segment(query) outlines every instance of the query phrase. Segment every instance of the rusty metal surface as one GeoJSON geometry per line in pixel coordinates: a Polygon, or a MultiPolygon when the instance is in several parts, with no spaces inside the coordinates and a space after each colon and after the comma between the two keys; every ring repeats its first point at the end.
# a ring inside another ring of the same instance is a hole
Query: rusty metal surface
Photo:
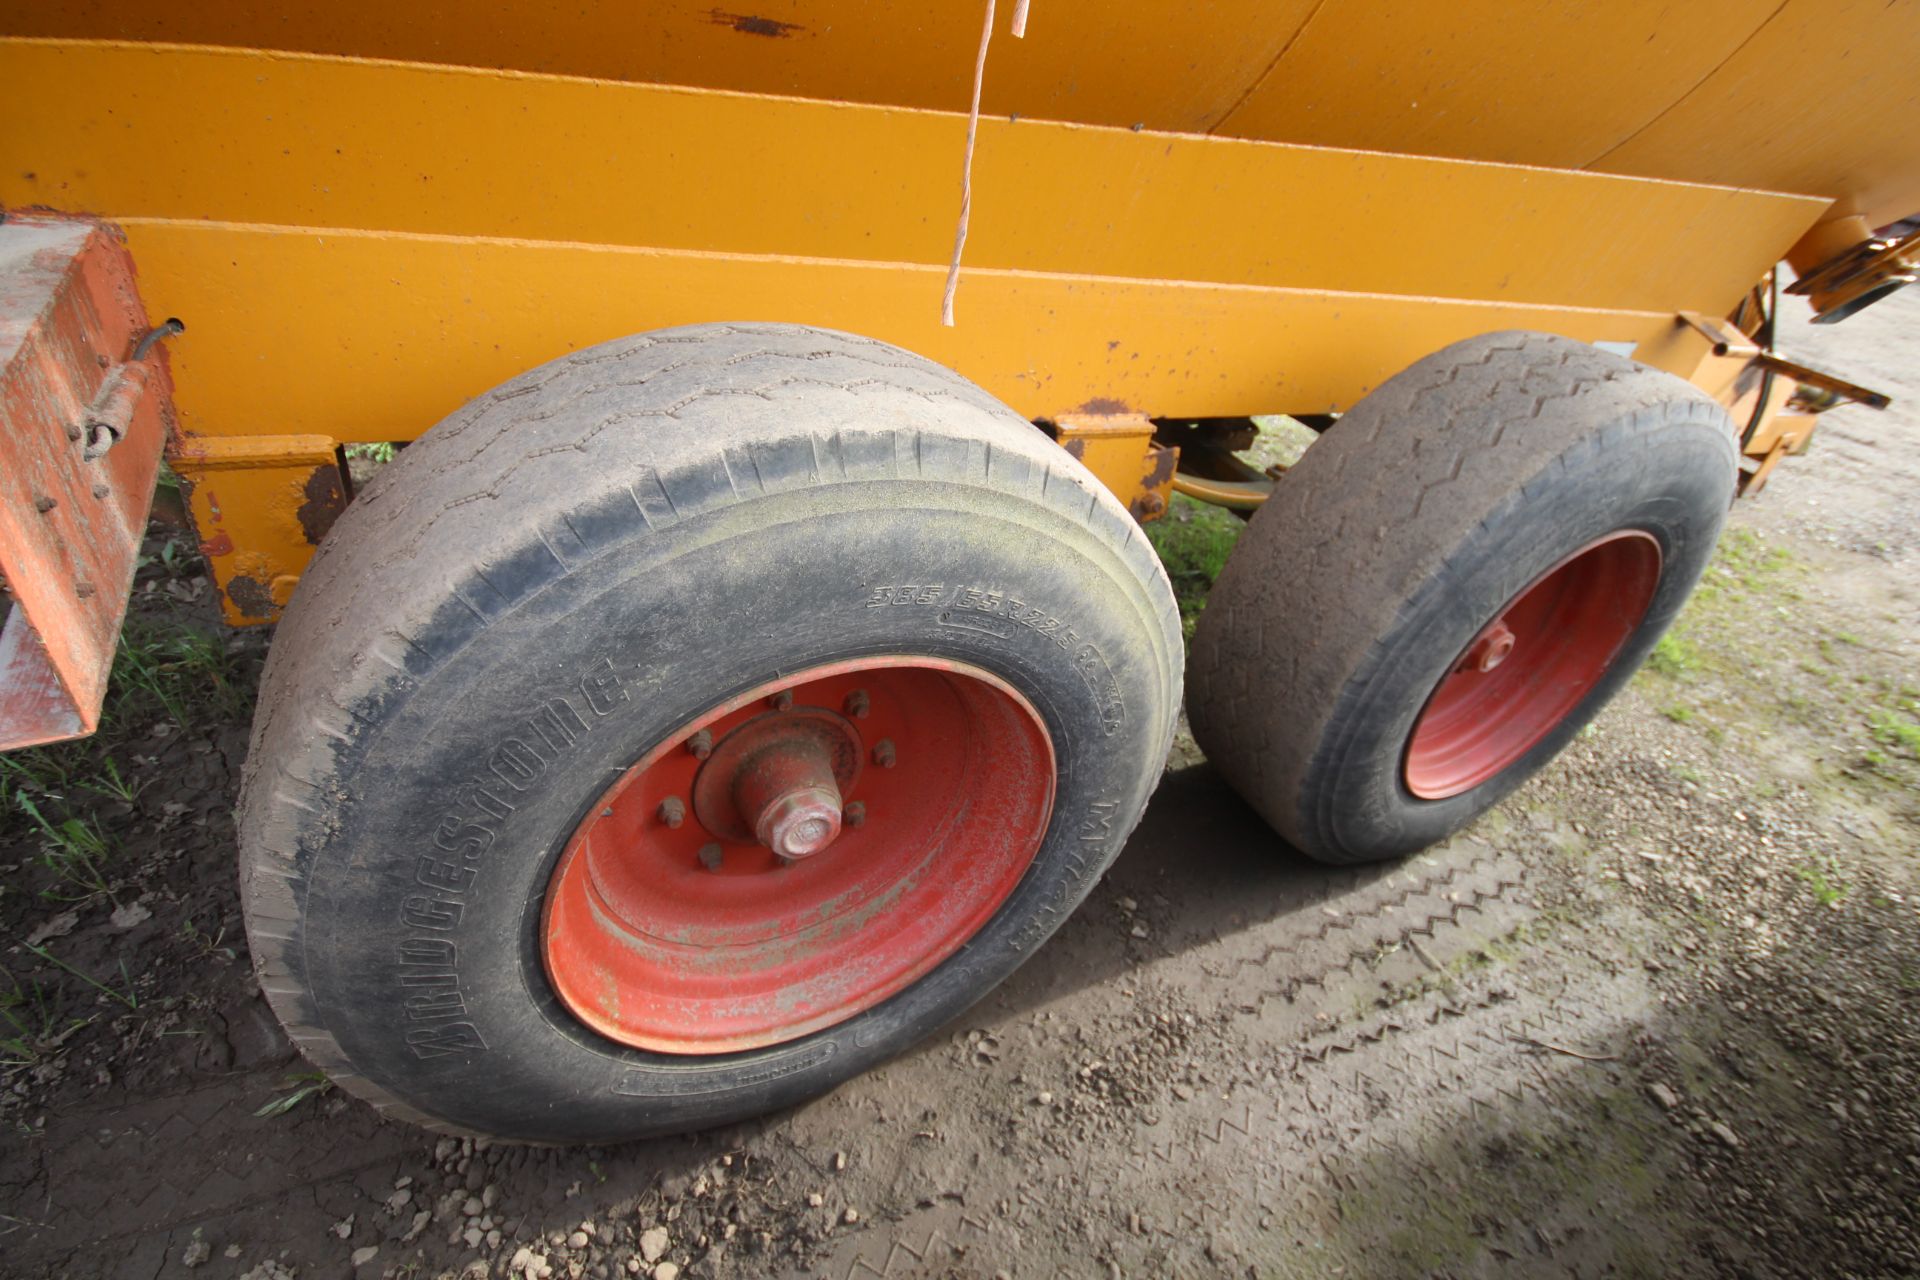
{"type": "Polygon", "coordinates": [[[232,625],[252,625],[275,620],[289,599],[308,559],[347,502],[347,493],[336,442],[325,436],[299,435],[232,438],[186,437],[168,456],[182,479],[203,552],[221,590],[223,614],[232,625]]]}
{"type": "Polygon", "coordinates": [[[0,225],[0,470],[0,571],[11,603],[0,638],[0,750],[86,735],[96,727],[153,490],[162,445],[171,425],[166,357],[156,346],[137,366],[127,363],[148,327],[127,252],[109,230],[87,221],[13,220],[0,225]]]}
{"type": "Polygon", "coordinates": [[[1056,440],[1068,453],[1080,461],[1125,504],[1136,519],[1144,523],[1164,515],[1173,488],[1180,452],[1179,448],[1154,442],[1155,424],[1146,415],[1124,412],[1065,414],[1054,417],[1056,440]]]}

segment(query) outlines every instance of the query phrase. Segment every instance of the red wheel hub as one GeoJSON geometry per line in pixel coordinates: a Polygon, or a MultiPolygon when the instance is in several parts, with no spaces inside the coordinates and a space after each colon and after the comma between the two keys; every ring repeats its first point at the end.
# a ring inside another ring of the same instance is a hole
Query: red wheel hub
{"type": "Polygon", "coordinates": [[[1461,794],[1485,783],[1519,760],[1579,706],[1608,670],[1644,618],[1658,583],[1662,559],[1658,541],[1642,531],[1623,531],[1586,545],[1530,584],[1476,635],[1433,691],[1415,724],[1407,748],[1404,772],[1407,789],[1419,798],[1435,800],[1461,794]]]}
{"type": "Polygon", "coordinates": [[[960,949],[1012,893],[1038,850],[1051,814],[1055,775],[1051,741],[1037,713],[1018,693],[984,671],[936,658],[880,657],[812,669],[762,686],[703,715],[648,752],[601,796],[565,847],[549,885],[542,930],[547,975],[560,999],[579,1019],[609,1038],[643,1049],[682,1054],[722,1053],[780,1043],[835,1024],[896,994],[960,949]]]}

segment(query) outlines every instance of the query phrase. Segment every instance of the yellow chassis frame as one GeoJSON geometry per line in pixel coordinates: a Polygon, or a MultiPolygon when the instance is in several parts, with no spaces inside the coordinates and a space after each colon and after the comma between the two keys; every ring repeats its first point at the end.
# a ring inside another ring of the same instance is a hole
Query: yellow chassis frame
{"type": "MultiPolygon", "coordinates": [[[[1828,199],[1590,173],[1025,120],[983,119],[957,328],[939,326],[939,301],[952,235],[964,118],[949,113],[385,61],[174,45],[0,39],[0,79],[12,92],[0,133],[0,205],[102,215],[124,230],[150,313],[186,322],[170,350],[182,436],[172,448],[234,623],[270,620],[311,555],[317,523],[299,518],[338,442],[409,441],[473,395],[565,352],[629,333],[714,319],[796,321],[879,337],[951,365],[1032,419],[1338,412],[1400,367],[1460,337],[1511,327],[1615,344],[1733,401],[1745,356],[1678,315],[1722,317],[1827,208],[1828,199]]],[[[1126,500],[1165,483],[1140,448],[1100,474],[1126,500]]]]}

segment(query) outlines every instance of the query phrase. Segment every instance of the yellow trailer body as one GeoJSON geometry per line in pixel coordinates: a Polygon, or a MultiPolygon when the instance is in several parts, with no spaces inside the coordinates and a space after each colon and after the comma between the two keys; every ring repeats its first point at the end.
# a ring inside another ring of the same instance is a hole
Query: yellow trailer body
{"type": "MultiPolygon", "coordinates": [[[[1419,355],[1476,332],[1523,327],[1609,343],[1692,378],[1709,352],[1674,315],[1727,316],[1774,261],[1811,234],[1849,248],[1865,224],[1920,203],[1915,136],[1897,129],[1896,63],[1920,51],[1920,26],[1904,11],[1804,0],[1765,17],[1740,6],[1555,6],[1517,22],[1500,6],[1399,10],[1331,1],[1312,7],[1110,5],[1097,20],[1041,8],[1026,38],[990,47],[958,327],[940,326],[979,14],[968,7],[842,4],[741,15],[685,4],[543,13],[343,4],[296,25],[253,5],[217,5],[174,13],[52,3],[3,15],[0,75],[16,92],[1,134],[0,204],[103,216],[125,230],[151,311],[189,323],[173,346],[182,472],[219,471],[224,511],[267,505],[250,538],[207,537],[234,622],[273,617],[311,548],[292,516],[312,472],[313,441],[408,441],[482,389],[567,350],[664,325],[744,317],[811,322],[887,339],[955,367],[1031,418],[1109,411],[1185,417],[1337,412],[1419,355]],[[1826,72],[1794,72],[1766,52],[1783,42],[1851,50],[1826,72]],[[291,438],[226,458],[229,439],[291,438]]],[[[221,489],[207,484],[196,507],[206,527],[221,489]]]]}

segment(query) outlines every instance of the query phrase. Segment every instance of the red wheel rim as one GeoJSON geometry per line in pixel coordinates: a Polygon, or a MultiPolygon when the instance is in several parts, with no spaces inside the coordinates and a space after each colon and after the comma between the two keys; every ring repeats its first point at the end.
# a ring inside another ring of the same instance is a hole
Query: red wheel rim
{"type": "Polygon", "coordinates": [[[1040,847],[1051,813],[1055,774],[1051,739],[1033,706],[1004,683],[973,667],[931,658],[880,657],[819,667],[767,684],[708,712],[656,746],[602,794],[564,848],[548,888],[542,930],[545,967],[555,992],[575,1017],[612,1039],[644,1050],[710,1055],[772,1045],[833,1025],[896,994],[960,949],[1011,895],[1040,847]]]}
{"type": "Polygon", "coordinates": [[[1408,790],[1422,799],[1441,800],[1477,788],[1516,762],[1575,710],[1604,676],[1644,618],[1658,583],[1662,557],[1657,540],[1642,531],[1622,531],[1590,543],[1549,570],[1515,597],[1466,647],[1433,691],[1415,723],[1406,754],[1404,773],[1408,790]]]}

